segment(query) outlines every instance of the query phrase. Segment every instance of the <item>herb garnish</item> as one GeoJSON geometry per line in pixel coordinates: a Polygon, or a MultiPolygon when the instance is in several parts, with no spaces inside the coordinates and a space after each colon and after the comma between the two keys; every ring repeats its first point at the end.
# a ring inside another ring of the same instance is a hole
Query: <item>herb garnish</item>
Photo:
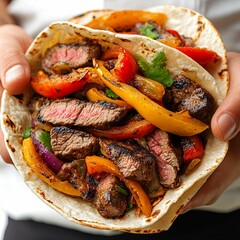
{"type": "Polygon", "coordinates": [[[22,139],[26,139],[30,137],[31,135],[31,133],[32,127],[27,127],[23,133],[22,135],[22,139]]]}
{"type": "Polygon", "coordinates": [[[42,131],[40,132],[39,130],[40,133],[38,138],[41,143],[51,151],[52,149],[51,142],[50,133],[46,131],[42,131]]]}
{"type": "Polygon", "coordinates": [[[146,77],[161,83],[166,87],[170,87],[172,85],[173,81],[173,80],[167,68],[166,69],[166,64],[167,60],[166,55],[162,52],[160,52],[156,54],[156,55],[151,62],[152,63],[147,62],[144,58],[138,56],[139,60],[138,59],[138,64],[144,73],[146,77]]]}
{"type": "Polygon", "coordinates": [[[140,29],[140,34],[153,39],[155,40],[158,39],[159,35],[158,33],[154,32],[156,29],[156,27],[155,26],[151,24],[146,22],[140,29]]]}
{"type": "Polygon", "coordinates": [[[118,192],[126,196],[128,195],[127,189],[126,191],[124,188],[123,188],[117,185],[117,192],[118,192]]]}
{"type": "Polygon", "coordinates": [[[120,97],[111,90],[112,89],[106,88],[105,90],[105,94],[112,99],[116,100],[117,99],[120,97]]]}

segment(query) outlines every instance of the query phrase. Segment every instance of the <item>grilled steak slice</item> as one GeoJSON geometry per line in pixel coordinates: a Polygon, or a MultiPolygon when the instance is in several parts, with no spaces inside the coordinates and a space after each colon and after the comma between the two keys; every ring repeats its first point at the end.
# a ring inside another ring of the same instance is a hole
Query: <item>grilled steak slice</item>
{"type": "Polygon", "coordinates": [[[158,169],[158,171],[160,178],[160,182],[163,186],[167,187],[172,188],[176,187],[178,184],[178,171],[182,162],[182,152],[180,147],[176,147],[174,142],[170,134],[166,132],[159,129],[156,129],[154,132],[147,137],[147,143],[149,148],[151,152],[155,155],[158,169]]]}
{"type": "Polygon", "coordinates": [[[117,123],[126,115],[127,111],[126,107],[120,107],[114,103],[110,103],[103,101],[91,102],[87,102],[76,99],[66,98],[62,99],[58,99],[46,102],[41,108],[38,114],[38,121],[43,122],[41,123],[48,122],[54,125],[59,125],[85,127],[93,127],[99,129],[103,129],[111,126],[117,123]]]}
{"type": "Polygon", "coordinates": [[[63,126],[58,126],[60,127],[53,127],[50,132],[52,149],[55,155],[61,159],[68,161],[78,160],[83,159],[88,155],[93,155],[98,149],[98,139],[92,135],[88,133],[63,126]]]}
{"type": "Polygon", "coordinates": [[[92,59],[95,58],[99,58],[99,57],[101,53],[101,46],[98,44],[91,41],[87,41],[79,43],[61,44],[57,44],[49,49],[47,51],[45,56],[42,61],[42,66],[44,71],[49,74],[61,74],[58,69],[63,69],[67,70],[67,72],[71,70],[73,68],[75,69],[80,67],[89,66],[92,64],[92,59]]]}
{"type": "Polygon", "coordinates": [[[79,190],[82,198],[87,201],[93,201],[95,194],[96,187],[96,183],[91,175],[86,175],[86,168],[85,161],[83,160],[76,160],[70,163],[65,163],[62,167],[58,174],[58,177],[63,181],[68,181],[74,188],[79,190]]]}
{"type": "Polygon", "coordinates": [[[125,187],[124,185],[116,176],[112,175],[107,175],[106,177],[102,179],[97,187],[95,196],[95,200],[94,202],[99,213],[105,218],[117,218],[122,217],[127,207],[127,196],[125,193],[125,187]]]}
{"type": "Polygon", "coordinates": [[[215,110],[215,103],[213,98],[209,92],[183,75],[179,75],[174,78],[174,82],[170,88],[166,89],[166,92],[163,98],[163,100],[167,108],[173,111],[177,111],[188,110],[191,116],[196,118],[207,124],[209,123],[213,114],[215,110]]]}
{"type": "Polygon", "coordinates": [[[115,141],[101,138],[99,141],[101,151],[105,156],[113,161],[117,165],[124,177],[135,180],[140,181],[150,181],[154,175],[155,165],[155,157],[146,149],[140,146],[134,141],[115,141]]]}

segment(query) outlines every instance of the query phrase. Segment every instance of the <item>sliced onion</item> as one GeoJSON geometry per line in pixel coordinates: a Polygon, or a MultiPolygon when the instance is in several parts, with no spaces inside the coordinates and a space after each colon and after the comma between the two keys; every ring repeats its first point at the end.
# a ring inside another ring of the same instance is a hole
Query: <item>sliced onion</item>
{"type": "Polygon", "coordinates": [[[59,159],[46,147],[39,141],[38,136],[40,136],[42,130],[37,130],[36,132],[32,131],[31,134],[32,140],[37,152],[38,152],[42,159],[55,174],[57,174],[61,169],[63,165],[63,162],[59,159]]]}

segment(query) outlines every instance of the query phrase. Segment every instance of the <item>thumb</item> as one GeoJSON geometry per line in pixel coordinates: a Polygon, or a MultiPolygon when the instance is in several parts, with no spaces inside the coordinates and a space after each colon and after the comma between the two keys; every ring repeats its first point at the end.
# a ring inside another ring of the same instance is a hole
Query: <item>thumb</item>
{"type": "Polygon", "coordinates": [[[30,68],[27,60],[24,54],[27,49],[32,41],[30,37],[19,27],[15,25],[4,25],[0,27],[0,77],[2,82],[2,86],[11,94],[19,94],[23,92],[29,84],[30,74],[30,68]]]}
{"type": "Polygon", "coordinates": [[[212,119],[211,125],[214,135],[218,138],[222,140],[227,141],[235,137],[238,133],[240,129],[240,86],[239,82],[240,78],[240,54],[231,52],[232,53],[228,53],[228,63],[230,82],[230,86],[229,91],[227,96],[223,102],[219,107],[215,113],[212,119]]]}

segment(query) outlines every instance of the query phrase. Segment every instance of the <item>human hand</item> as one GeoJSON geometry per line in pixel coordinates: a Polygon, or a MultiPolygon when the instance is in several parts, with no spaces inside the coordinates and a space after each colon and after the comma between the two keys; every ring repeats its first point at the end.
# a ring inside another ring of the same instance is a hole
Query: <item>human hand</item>
{"type": "MultiPolygon", "coordinates": [[[[29,84],[30,78],[30,68],[27,60],[24,54],[27,49],[33,40],[17,25],[6,25],[0,26],[0,77],[1,81],[0,88],[0,102],[2,94],[4,88],[12,95],[23,93],[26,88],[29,84]]],[[[11,163],[11,160],[5,147],[2,131],[0,129],[0,154],[5,162],[11,163]]]]}
{"type": "Polygon", "coordinates": [[[229,92],[223,103],[221,105],[217,110],[212,119],[211,125],[214,135],[221,140],[230,140],[228,153],[223,161],[213,174],[211,175],[202,187],[186,206],[184,207],[183,212],[187,211],[200,206],[213,204],[220,196],[229,185],[240,176],[240,156],[239,152],[240,144],[240,132],[239,134],[240,126],[240,88],[239,84],[240,76],[240,53],[235,53],[231,52],[227,54],[228,58],[228,62],[230,79],[230,85],[229,92]]]}

